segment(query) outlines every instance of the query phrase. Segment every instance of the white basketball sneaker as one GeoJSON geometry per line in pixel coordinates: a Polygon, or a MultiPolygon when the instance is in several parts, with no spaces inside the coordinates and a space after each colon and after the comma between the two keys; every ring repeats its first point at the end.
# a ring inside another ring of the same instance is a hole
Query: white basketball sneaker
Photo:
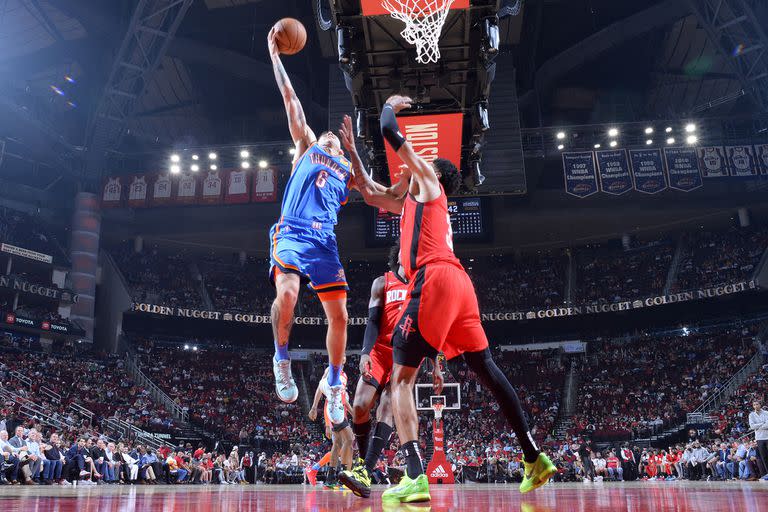
{"type": "Polygon", "coordinates": [[[275,378],[276,391],[280,400],[286,403],[292,403],[296,401],[298,397],[298,389],[292,376],[290,359],[286,359],[278,361],[273,355],[273,371],[275,378]]]}
{"type": "Polygon", "coordinates": [[[330,396],[327,397],[328,403],[328,412],[332,424],[337,425],[343,422],[345,418],[345,412],[343,402],[344,386],[340,384],[335,386],[330,386],[330,396]]]}

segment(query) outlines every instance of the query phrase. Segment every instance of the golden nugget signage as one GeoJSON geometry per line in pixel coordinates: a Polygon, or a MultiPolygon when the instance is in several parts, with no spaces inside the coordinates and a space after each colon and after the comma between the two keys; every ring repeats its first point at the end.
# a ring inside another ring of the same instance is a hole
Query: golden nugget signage
{"type": "MultiPolygon", "coordinates": [[[[758,289],[755,281],[746,281],[733,284],[630,301],[579,306],[564,307],[518,312],[507,312],[487,313],[481,315],[483,322],[501,322],[566,317],[591,314],[637,310],[644,308],[724,296],[758,289]]],[[[246,313],[231,313],[140,303],[133,303],[132,311],[159,315],[256,324],[271,324],[271,316],[246,313]]],[[[297,325],[327,325],[327,319],[319,317],[296,317],[293,322],[297,325]]],[[[350,317],[347,325],[367,325],[367,317],[350,317]]]]}
{"type": "MultiPolygon", "coordinates": [[[[271,323],[271,316],[246,313],[234,313],[205,310],[200,310],[178,307],[172,307],[143,303],[133,303],[132,310],[139,312],[160,315],[211,320],[231,321],[235,322],[257,324],[267,324],[271,323]]],[[[327,325],[327,319],[319,317],[296,317],[293,322],[297,325],[327,325]]],[[[367,322],[367,318],[349,318],[348,325],[365,325],[367,322]]]]}
{"type": "Polygon", "coordinates": [[[58,301],[69,303],[75,303],[79,301],[79,296],[71,291],[64,289],[52,288],[32,283],[16,277],[8,275],[0,275],[0,287],[33,295],[36,295],[58,301]]]}
{"type": "Polygon", "coordinates": [[[538,319],[567,317],[581,315],[636,310],[644,308],[719,297],[758,289],[755,281],[746,281],[733,284],[703,289],[641,299],[611,303],[552,308],[521,312],[514,312],[482,314],[482,321],[516,321],[538,319]]]}

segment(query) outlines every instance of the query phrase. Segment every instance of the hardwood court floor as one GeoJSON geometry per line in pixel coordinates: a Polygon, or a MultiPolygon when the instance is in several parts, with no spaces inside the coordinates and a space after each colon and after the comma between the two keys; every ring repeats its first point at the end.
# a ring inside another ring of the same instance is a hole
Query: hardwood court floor
{"type": "Polygon", "coordinates": [[[306,511],[320,512],[331,511],[373,512],[380,511],[483,511],[546,512],[555,511],[578,512],[702,511],[751,512],[768,511],[768,483],[635,482],[630,483],[574,484],[552,484],[527,495],[520,495],[515,486],[474,484],[451,486],[432,486],[432,503],[406,506],[382,504],[380,496],[384,488],[376,488],[370,500],[360,499],[348,492],[323,490],[299,486],[186,486],[101,486],[68,488],[44,486],[32,487],[0,487],[0,511],[59,512],[125,512],[135,510],[165,512],[208,511],[279,512],[306,511]]]}

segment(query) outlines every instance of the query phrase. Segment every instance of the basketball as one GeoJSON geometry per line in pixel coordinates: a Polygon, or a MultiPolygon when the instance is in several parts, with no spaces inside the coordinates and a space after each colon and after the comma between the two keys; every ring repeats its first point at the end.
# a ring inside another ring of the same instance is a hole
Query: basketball
{"type": "Polygon", "coordinates": [[[293,18],[283,18],[277,22],[274,26],[277,36],[276,38],[278,47],[281,54],[292,55],[297,53],[302,50],[306,43],[307,37],[306,27],[298,20],[293,18]]]}

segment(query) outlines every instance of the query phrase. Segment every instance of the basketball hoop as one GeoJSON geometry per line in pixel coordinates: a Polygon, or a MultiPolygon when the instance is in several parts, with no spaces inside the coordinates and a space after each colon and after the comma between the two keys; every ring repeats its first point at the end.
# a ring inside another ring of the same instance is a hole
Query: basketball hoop
{"type": "Polygon", "coordinates": [[[455,0],[382,0],[382,7],[389,11],[392,17],[404,23],[406,27],[401,31],[401,35],[408,43],[416,46],[417,54],[416,60],[422,64],[435,63],[440,59],[439,39],[450,8],[455,0]]]}
{"type": "Polygon", "coordinates": [[[441,419],[442,417],[442,413],[445,406],[444,404],[440,403],[434,403],[432,406],[434,413],[436,419],[441,419]]]}

